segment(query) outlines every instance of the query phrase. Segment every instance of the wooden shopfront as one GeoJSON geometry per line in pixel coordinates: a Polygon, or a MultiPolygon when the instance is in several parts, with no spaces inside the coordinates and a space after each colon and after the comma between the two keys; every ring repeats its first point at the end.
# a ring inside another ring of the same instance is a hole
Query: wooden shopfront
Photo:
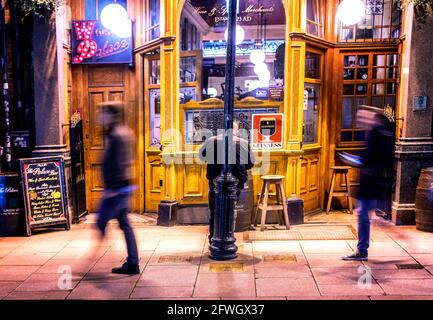
{"type": "MultiPolygon", "coordinates": [[[[257,113],[283,113],[283,147],[269,151],[270,161],[268,174],[281,174],[285,176],[284,188],[287,196],[296,195],[303,199],[306,214],[323,210],[330,182],[330,167],[338,163],[337,151],[360,152],[364,146],[365,133],[356,126],[356,111],[360,105],[389,106],[398,112],[401,13],[397,8],[397,0],[374,1],[362,0],[366,6],[365,19],[353,26],[345,26],[335,18],[339,1],[303,0],[240,0],[239,26],[236,65],[236,95],[235,112],[240,120],[241,128],[250,129],[251,115],[257,113]]],[[[215,129],[223,107],[225,66],[225,0],[118,0],[117,3],[125,6],[134,26],[133,66],[119,64],[105,65],[72,65],[72,110],[79,109],[84,117],[87,201],[89,210],[95,212],[102,189],[99,154],[104,150],[102,133],[96,124],[97,103],[108,100],[124,100],[127,106],[125,122],[134,129],[137,138],[134,177],[139,187],[133,198],[133,210],[137,212],[156,212],[161,200],[172,200],[183,206],[207,206],[207,186],[205,166],[194,159],[202,140],[194,136],[194,130],[201,128],[215,129]]],[[[115,1],[105,0],[76,0],[71,3],[73,20],[98,20],[103,7],[115,1]]],[[[255,194],[260,191],[260,175],[254,177],[255,194]]],[[[351,169],[351,184],[356,187],[357,171],[351,169]]],[[[260,158],[263,150],[254,150],[260,158]]]]}

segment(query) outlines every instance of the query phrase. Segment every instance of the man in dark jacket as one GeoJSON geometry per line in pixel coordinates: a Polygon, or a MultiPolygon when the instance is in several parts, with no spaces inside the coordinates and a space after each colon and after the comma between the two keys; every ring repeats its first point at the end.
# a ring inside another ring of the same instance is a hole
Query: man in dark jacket
{"type": "MultiPolygon", "coordinates": [[[[206,177],[209,183],[209,189],[208,198],[210,214],[209,227],[209,243],[213,236],[215,208],[215,189],[214,180],[221,174],[224,163],[224,146],[223,135],[217,135],[209,138],[202,146],[199,152],[199,156],[201,160],[207,163],[207,172],[206,177]]],[[[248,170],[254,166],[254,156],[250,149],[248,140],[239,135],[239,123],[236,119],[233,124],[233,145],[229,149],[229,162],[231,165],[233,175],[238,179],[237,190],[237,197],[239,197],[240,193],[248,179],[248,170]]]]}
{"type": "Polygon", "coordinates": [[[117,219],[120,227],[124,233],[127,246],[128,256],[126,261],[121,267],[112,269],[112,273],[129,274],[136,274],[140,273],[139,266],[139,257],[134,233],[129,221],[128,217],[130,197],[133,187],[131,184],[131,167],[133,156],[134,140],[132,131],[127,127],[122,125],[122,121],[124,109],[123,103],[111,101],[99,104],[101,117],[99,120],[103,128],[105,135],[105,150],[103,156],[103,164],[102,169],[104,185],[104,190],[100,205],[97,225],[103,239],[107,223],[113,219],[117,219]]]}
{"type": "Polygon", "coordinates": [[[377,204],[377,200],[384,198],[389,187],[392,182],[392,177],[394,153],[394,126],[380,108],[363,108],[358,113],[358,119],[364,126],[368,130],[367,147],[361,156],[360,181],[360,187],[357,195],[359,204],[358,213],[358,240],[357,251],[350,255],[343,257],[343,260],[367,261],[370,235],[370,221],[369,212],[375,210],[377,204]]]}

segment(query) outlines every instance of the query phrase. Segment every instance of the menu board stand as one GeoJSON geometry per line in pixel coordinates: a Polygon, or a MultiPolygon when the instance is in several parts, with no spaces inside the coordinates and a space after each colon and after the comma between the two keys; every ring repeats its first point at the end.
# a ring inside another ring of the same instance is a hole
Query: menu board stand
{"type": "Polygon", "coordinates": [[[33,229],[55,226],[61,226],[68,230],[70,229],[70,223],[67,202],[64,170],[63,157],[59,156],[45,157],[23,159],[19,159],[20,165],[23,188],[25,206],[26,224],[27,235],[30,236],[33,229]]]}

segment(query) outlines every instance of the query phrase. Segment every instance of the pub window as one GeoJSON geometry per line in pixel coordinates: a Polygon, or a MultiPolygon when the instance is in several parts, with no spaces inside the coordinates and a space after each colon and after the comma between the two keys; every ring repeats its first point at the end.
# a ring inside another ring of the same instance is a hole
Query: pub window
{"type": "Polygon", "coordinates": [[[307,0],[306,7],[306,21],[307,33],[319,37],[324,37],[324,0],[307,0]]]}
{"type": "Polygon", "coordinates": [[[340,141],[344,143],[351,142],[361,142],[365,140],[365,131],[357,125],[356,113],[363,104],[380,108],[391,107],[394,111],[397,103],[397,99],[399,72],[399,55],[394,52],[371,52],[369,53],[347,54],[343,56],[343,78],[341,108],[341,122],[340,141]]]}
{"type": "Polygon", "coordinates": [[[306,55],[305,70],[304,96],[303,115],[303,144],[305,145],[318,143],[318,136],[319,116],[321,104],[321,96],[322,78],[321,73],[322,55],[319,53],[311,52],[307,51],[306,55]]]}
{"type": "Polygon", "coordinates": [[[343,42],[364,41],[383,41],[400,38],[401,32],[401,23],[402,17],[401,4],[401,0],[361,0],[365,2],[365,16],[357,25],[348,25],[340,24],[339,41],[343,42]]]}
{"type": "MultiPolygon", "coordinates": [[[[259,99],[269,105],[269,110],[278,111],[283,102],[284,96],[285,21],[285,10],[281,0],[239,0],[239,10],[237,26],[237,39],[235,77],[235,104],[249,98],[259,99]]],[[[186,0],[181,16],[180,25],[180,59],[179,64],[180,104],[184,105],[190,102],[198,102],[213,98],[223,101],[225,92],[226,44],[227,14],[225,10],[226,0],[186,0]]],[[[207,126],[204,122],[203,117],[219,119],[221,110],[207,111],[203,110],[197,113],[185,112],[185,119],[195,121],[192,127],[207,126]]],[[[241,120],[241,128],[249,129],[252,113],[257,111],[266,112],[262,108],[234,111],[241,120]]],[[[189,137],[194,137],[193,133],[185,134],[189,137]]],[[[185,131],[189,130],[186,124],[185,131]]]]}
{"type": "Polygon", "coordinates": [[[147,0],[145,7],[145,28],[144,35],[146,41],[151,41],[156,39],[160,37],[160,0],[147,0]]]}
{"type": "Polygon", "coordinates": [[[145,76],[145,99],[148,103],[149,121],[149,146],[152,147],[159,148],[160,146],[161,133],[160,132],[160,63],[159,52],[155,51],[148,54],[144,57],[145,69],[144,78],[145,76]]]}

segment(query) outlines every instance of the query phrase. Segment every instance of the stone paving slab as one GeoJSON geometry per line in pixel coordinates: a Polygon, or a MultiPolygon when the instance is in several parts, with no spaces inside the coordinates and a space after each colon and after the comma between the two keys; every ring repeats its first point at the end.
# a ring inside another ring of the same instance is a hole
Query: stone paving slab
{"type": "MultiPolygon", "coordinates": [[[[109,224],[107,239],[97,249],[96,232],[92,222],[72,226],[71,231],[40,231],[29,237],[0,238],[0,299],[199,299],[258,299],[319,300],[433,299],[433,233],[420,232],[413,226],[398,227],[378,218],[373,218],[372,237],[369,262],[344,262],[340,258],[356,249],[356,240],[244,241],[241,233],[237,233],[238,258],[221,264],[208,257],[207,226],[180,226],[164,228],[142,222],[137,218],[133,225],[139,242],[141,275],[128,276],[111,274],[111,269],[122,264],[126,257],[126,248],[122,233],[115,224],[109,224]],[[71,287],[61,289],[62,278],[69,270],[72,274],[71,287]],[[422,269],[397,269],[398,264],[414,265],[420,263],[422,269]],[[366,288],[360,277],[371,282],[371,286],[366,288]]],[[[306,222],[322,228],[335,224],[352,224],[356,229],[356,216],[340,213],[306,217],[306,222]]]]}

